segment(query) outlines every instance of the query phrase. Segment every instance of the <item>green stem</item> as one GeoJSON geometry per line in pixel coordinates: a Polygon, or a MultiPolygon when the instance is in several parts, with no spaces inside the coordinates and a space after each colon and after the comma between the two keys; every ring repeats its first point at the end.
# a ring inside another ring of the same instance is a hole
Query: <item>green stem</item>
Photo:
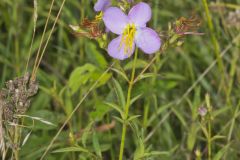
{"type": "MultiPolygon", "coordinates": [[[[213,44],[214,48],[215,55],[217,59],[218,67],[222,77],[221,77],[223,84],[227,83],[225,81],[225,76],[224,76],[225,74],[224,65],[220,55],[220,48],[217,38],[216,38],[214,26],[212,20],[211,13],[210,13],[207,0],[202,0],[202,1],[205,11],[208,24],[208,27],[210,31],[211,40],[213,44]]],[[[226,87],[223,88],[226,90],[226,87]]],[[[227,85],[222,85],[225,86],[227,85]]]]}
{"type": "MultiPolygon", "coordinates": [[[[208,160],[211,160],[211,119],[208,121],[208,160]]],[[[211,118],[211,117],[210,117],[211,118]]]]}
{"type": "Polygon", "coordinates": [[[211,160],[212,154],[211,146],[212,140],[211,128],[212,116],[212,108],[210,100],[210,98],[209,94],[206,94],[205,99],[208,111],[207,124],[206,123],[207,134],[206,136],[207,140],[208,156],[208,160],[211,160]]]}
{"type": "Polygon", "coordinates": [[[147,100],[146,105],[144,107],[144,112],[143,116],[144,114],[143,119],[143,128],[145,128],[146,130],[148,122],[148,117],[150,104],[150,100],[147,100]]]}
{"type": "Polygon", "coordinates": [[[121,142],[119,156],[119,160],[122,160],[123,159],[123,155],[125,143],[126,132],[127,128],[127,123],[128,123],[127,121],[129,112],[131,97],[132,89],[134,84],[134,80],[136,67],[136,62],[138,53],[138,49],[136,49],[135,52],[133,65],[131,77],[129,84],[127,96],[126,106],[125,107],[124,120],[122,130],[121,142]]]}
{"type": "Polygon", "coordinates": [[[18,149],[19,145],[19,130],[18,126],[15,126],[14,141],[14,151],[13,149],[15,160],[18,160],[19,158],[19,147],[18,149]]]}
{"type": "Polygon", "coordinates": [[[208,115],[207,124],[206,129],[207,127],[207,134],[206,138],[207,137],[208,153],[208,160],[211,160],[211,153],[212,155],[211,150],[211,144],[212,140],[211,136],[212,137],[211,133],[211,129],[212,115],[212,107],[210,102],[210,98],[209,94],[206,94],[205,100],[206,98],[206,103],[208,111],[208,115]]]}

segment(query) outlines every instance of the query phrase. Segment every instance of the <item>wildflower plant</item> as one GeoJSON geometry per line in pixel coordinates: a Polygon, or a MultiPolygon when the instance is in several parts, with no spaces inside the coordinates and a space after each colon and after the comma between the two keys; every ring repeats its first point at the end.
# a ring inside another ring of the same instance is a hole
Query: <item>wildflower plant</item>
{"type": "MultiPolygon", "coordinates": [[[[117,0],[72,1],[67,7],[76,9],[71,16],[72,10],[60,15],[66,0],[63,0],[57,15],[53,16],[51,12],[52,8],[56,9],[59,5],[54,6],[53,0],[40,43],[33,68],[31,68],[31,54],[29,54],[27,67],[25,72],[30,71],[33,75],[25,74],[7,82],[3,73],[3,87],[0,91],[0,150],[2,154],[2,159],[41,159],[97,159],[102,160],[109,159],[114,160],[135,159],[198,159],[228,159],[229,153],[238,156],[237,148],[234,141],[239,130],[234,127],[240,114],[240,103],[237,97],[232,98],[231,94],[238,93],[233,86],[237,81],[235,77],[239,78],[238,72],[239,46],[239,36],[232,41],[223,52],[216,50],[219,55],[215,61],[209,54],[213,45],[206,45],[209,41],[209,36],[205,33],[198,32],[203,18],[196,16],[184,17],[177,11],[170,15],[169,8],[161,8],[163,1],[117,0]],[[226,67],[226,78],[230,82],[224,87],[225,82],[220,82],[217,71],[211,76],[205,77],[220,59],[230,67],[226,67]],[[76,13],[80,8],[81,18],[79,24],[69,25],[71,31],[77,38],[69,34],[69,30],[65,30],[65,19],[58,23],[59,17],[68,17],[67,21],[76,22],[76,13]],[[58,36],[52,40],[53,53],[57,52],[57,61],[54,54],[48,57],[43,56],[46,50],[51,54],[51,48],[47,46],[52,35],[58,36]],[[217,131],[225,117],[232,118],[225,125],[221,131],[217,131]],[[34,124],[34,119],[51,126],[42,128],[34,124]],[[234,57],[229,53],[227,57],[222,59],[224,55],[232,47],[236,48],[234,57]],[[190,39],[197,43],[184,44],[187,36],[200,36],[190,39]],[[48,20],[52,20],[54,18],[53,28],[48,32],[48,20]],[[46,120],[33,115],[42,109],[39,113],[46,116],[46,120]],[[36,145],[27,141],[29,137],[37,141],[36,145]],[[32,98],[37,94],[39,87],[40,93],[36,96],[37,100],[31,103],[32,98]],[[174,19],[172,23],[163,22],[170,17],[174,19]],[[31,107],[28,114],[29,107],[34,103],[38,104],[36,108],[31,107]],[[210,62],[209,67],[204,72],[203,67],[210,62]],[[207,90],[209,92],[203,101],[202,97],[207,90]],[[43,140],[49,141],[48,145],[42,144],[43,140]],[[55,61],[60,67],[50,64],[55,61]],[[37,147],[37,151],[31,152],[33,147],[37,147]],[[208,55],[201,59],[201,53],[208,55]],[[192,60],[190,54],[196,54],[192,60]],[[226,88],[226,97],[222,96],[226,88]],[[159,14],[167,16],[158,18],[159,14]],[[226,108],[234,105],[238,107],[226,108]],[[225,100],[227,105],[223,107],[225,100]],[[227,146],[223,141],[227,140],[227,146]],[[52,119],[57,125],[53,124],[52,119]],[[223,114],[224,118],[219,116],[223,114]],[[21,149],[25,147],[30,149],[21,149]],[[48,37],[44,36],[45,32],[48,37]]],[[[226,20],[228,28],[239,29],[239,10],[230,12],[226,20]]],[[[4,61],[9,63],[6,68],[19,70],[18,75],[22,69],[19,62],[26,57],[16,60],[17,66],[11,64],[0,53],[0,62],[4,61]]],[[[14,34],[13,38],[16,46],[16,58],[25,51],[19,46],[18,34],[14,34]]],[[[212,24],[208,10],[206,11],[210,32],[223,31],[212,24]]],[[[38,35],[43,27],[35,22],[34,32],[38,35]]],[[[222,50],[223,46],[212,33],[214,43],[219,43],[222,50]]],[[[32,43],[33,49],[34,54],[37,45],[32,43]]],[[[34,0],[34,7],[37,8],[37,0],[34,0]]],[[[5,46],[0,43],[0,51],[5,46]]],[[[205,4],[207,10],[207,0],[203,0],[205,4]]],[[[220,25],[225,25],[223,18],[220,25]]],[[[232,38],[228,36],[224,41],[232,38]]],[[[0,12],[0,25],[2,21],[0,12]]],[[[5,30],[5,23],[2,27],[5,30]]],[[[234,36],[234,32],[229,34],[234,36]]]]}
{"type": "MultiPolygon", "coordinates": [[[[133,115],[129,116],[129,111],[133,101],[132,92],[134,85],[155,60],[159,57],[160,53],[166,50],[169,46],[178,42],[185,35],[189,34],[194,33],[189,31],[195,30],[199,25],[196,19],[187,19],[183,17],[176,21],[173,25],[175,27],[170,27],[164,45],[158,33],[153,29],[147,26],[152,17],[152,9],[148,3],[142,2],[137,3],[131,7],[130,6],[134,1],[119,1],[119,7],[113,6],[110,0],[98,0],[94,6],[94,11],[97,12],[94,21],[99,22],[95,24],[99,24],[102,20],[106,28],[105,32],[111,33],[108,36],[112,33],[118,36],[109,41],[106,50],[108,55],[114,59],[121,60],[125,60],[134,54],[134,58],[132,64],[132,69],[131,76],[129,77],[123,73],[121,73],[128,82],[129,86],[128,87],[126,99],[123,108],[123,110],[117,109],[120,113],[121,117],[114,117],[122,123],[122,127],[121,140],[119,154],[119,160],[123,160],[127,129],[129,124],[133,125],[133,120],[140,116],[132,114],[133,115]],[[150,55],[156,53],[149,64],[143,69],[137,77],[136,74],[136,64],[138,57],[138,48],[145,54],[150,55]]],[[[148,151],[143,151],[142,153],[138,153],[138,146],[136,152],[134,156],[136,159],[143,156],[148,151]]],[[[141,136],[141,141],[138,142],[140,146],[144,147],[142,139],[145,137],[141,136]]],[[[115,104],[107,104],[111,106],[115,106],[115,104]]],[[[119,72],[116,68],[115,71],[119,72]]],[[[159,154],[156,151],[155,154],[159,154]]]]}
{"type": "Polygon", "coordinates": [[[114,39],[109,43],[108,48],[108,54],[112,57],[121,60],[123,60],[129,57],[134,53],[135,47],[139,47],[144,53],[148,54],[152,54],[159,50],[161,45],[161,41],[157,33],[153,29],[146,27],[146,23],[150,20],[152,15],[150,6],[147,3],[141,2],[131,8],[127,16],[120,8],[115,7],[111,7],[106,10],[103,16],[104,23],[109,30],[114,33],[118,35],[118,37],[114,39]]]}

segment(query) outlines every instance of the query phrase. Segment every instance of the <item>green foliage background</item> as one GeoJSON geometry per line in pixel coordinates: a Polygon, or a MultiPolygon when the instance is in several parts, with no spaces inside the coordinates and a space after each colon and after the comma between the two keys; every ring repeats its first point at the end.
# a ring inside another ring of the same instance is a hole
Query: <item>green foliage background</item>
{"type": "MultiPolygon", "coordinates": [[[[240,144],[239,112],[240,102],[240,84],[239,42],[232,43],[233,39],[240,35],[236,26],[229,26],[227,19],[228,13],[240,8],[240,0],[226,0],[227,4],[236,4],[231,7],[214,8],[215,1],[223,4],[224,0],[209,1],[210,12],[212,16],[213,30],[208,27],[208,21],[202,1],[184,0],[149,0],[148,3],[152,6],[153,16],[149,25],[158,31],[163,39],[169,23],[175,22],[179,17],[190,17],[193,12],[200,17],[202,24],[199,31],[206,34],[202,36],[188,36],[184,38],[184,44],[179,47],[170,47],[156,60],[142,77],[141,81],[137,82],[133,89],[133,98],[136,98],[130,109],[130,116],[140,115],[132,120],[128,128],[124,153],[125,159],[150,159],[175,160],[196,159],[195,153],[197,149],[201,151],[203,160],[207,158],[207,144],[205,135],[201,127],[201,119],[198,113],[198,108],[205,105],[205,95],[209,93],[213,109],[211,125],[213,138],[212,143],[212,159],[238,160],[240,156],[239,148],[240,144]],[[219,55],[227,48],[226,54],[222,58],[223,68],[216,63],[210,70],[205,70],[216,61],[216,51],[219,55]],[[214,44],[219,46],[219,51],[214,48],[214,44]],[[211,39],[211,35],[216,38],[211,39]]],[[[20,148],[20,159],[26,160],[39,159],[50,142],[66,119],[96,81],[113,62],[115,62],[112,68],[104,76],[83,102],[80,107],[58,137],[46,158],[50,160],[61,159],[75,160],[80,159],[117,159],[120,145],[122,126],[119,121],[120,113],[116,110],[121,110],[125,103],[128,85],[124,77],[130,77],[132,57],[125,61],[116,61],[109,57],[106,51],[100,47],[96,41],[85,38],[78,38],[72,35],[68,25],[73,24],[78,25],[84,17],[94,18],[95,14],[93,10],[94,1],[86,0],[67,0],[41,63],[37,76],[40,86],[40,91],[34,98],[31,106],[26,114],[32,116],[40,117],[55,124],[55,126],[36,121],[33,128],[23,130],[23,139],[32,130],[31,134],[25,145],[20,148]],[[112,128],[102,131],[100,126],[108,126],[112,123],[112,128]]],[[[24,74],[34,26],[33,17],[34,10],[33,1],[25,0],[0,0],[0,86],[4,87],[4,82],[15,77],[24,74]]],[[[29,71],[32,69],[51,2],[50,0],[38,0],[38,16],[35,39],[31,56],[29,71]]],[[[152,57],[140,52],[137,64],[137,75],[149,63],[152,57]]],[[[48,35],[62,1],[56,0],[47,31],[48,35]]],[[[25,125],[31,125],[31,120],[26,119],[25,125]]]]}

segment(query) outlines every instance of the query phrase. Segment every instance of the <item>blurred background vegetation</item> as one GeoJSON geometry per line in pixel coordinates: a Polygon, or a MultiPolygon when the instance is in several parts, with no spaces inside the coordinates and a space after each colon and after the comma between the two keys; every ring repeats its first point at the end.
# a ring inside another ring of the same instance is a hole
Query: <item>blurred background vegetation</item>
{"type": "MultiPolygon", "coordinates": [[[[130,116],[139,115],[139,117],[133,119],[128,129],[125,146],[124,159],[188,160],[195,159],[208,159],[208,131],[205,127],[205,122],[211,125],[211,144],[212,160],[236,160],[240,158],[240,130],[239,126],[240,104],[240,68],[239,53],[240,42],[239,38],[240,24],[240,0],[210,0],[204,5],[204,1],[182,0],[147,0],[153,11],[153,16],[149,25],[158,31],[164,43],[169,24],[174,22],[181,17],[189,18],[193,14],[197,15],[201,21],[199,32],[206,33],[202,36],[191,35],[184,37],[182,46],[168,48],[150,67],[133,88],[133,97],[136,98],[130,110],[130,116]],[[198,112],[199,107],[207,107],[211,105],[212,109],[210,119],[201,117],[198,112]],[[205,8],[207,4],[212,20],[207,16],[205,8]],[[206,104],[207,95],[210,97],[210,105],[206,104]]],[[[69,28],[69,24],[77,25],[86,17],[90,19],[94,18],[96,14],[93,10],[93,6],[96,1],[90,0],[66,0],[60,17],[54,30],[36,76],[40,86],[39,93],[34,97],[31,106],[26,114],[33,117],[39,117],[56,125],[49,125],[40,121],[35,121],[34,126],[23,130],[22,139],[28,135],[27,141],[20,149],[20,159],[26,160],[39,159],[43,154],[52,139],[76,106],[101,75],[103,76],[99,82],[83,101],[80,107],[60,133],[45,158],[49,160],[106,159],[113,160],[118,158],[122,127],[118,119],[120,113],[115,110],[124,106],[128,85],[124,78],[123,73],[130,77],[132,57],[125,61],[115,61],[102,49],[97,41],[81,37],[75,37],[69,28]],[[115,62],[107,73],[102,74],[115,62]]],[[[6,81],[13,78],[24,74],[34,29],[34,6],[32,0],[0,0],[0,87],[4,87],[6,81]]],[[[32,70],[51,3],[51,0],[37,0],[37,11],[36,34],[34,39],[28,71],[32,70]]],[[[54,3],[46,33],[48,36],[62,2],[58,0],[54,3]]],[[[150,62],[152,56],[140,54],[137,66],[137,75],[150,62]]],[[[31,119],[24,119],[24,126],[32,125],[31,119]]],[[[47,35],[43,41],[46,42],[47,35]]]]}

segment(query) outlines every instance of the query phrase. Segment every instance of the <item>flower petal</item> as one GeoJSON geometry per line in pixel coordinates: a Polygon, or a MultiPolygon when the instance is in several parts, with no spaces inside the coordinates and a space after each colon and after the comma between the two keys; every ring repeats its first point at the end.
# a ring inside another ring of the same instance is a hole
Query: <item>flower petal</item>
{"type": "Polygon", "coordinates": [[[106,27],[112,32],[117,34],[121,34],[123,31],[126,25],[128,24],[129,20],[128,18],[119,8],[115,7],[111,7],[109,8],[104,12],[103,19],[104,22],[106,27]]]}
{"type": "Polygon", "coordinates": [[[99,0],[95,3],[94,8],[94,10],[97,12],[106,10],[107,8],[111,6],[111,1],[109,0],[99,0]]]}
{"type": "Polygon", "coordinates": [[[136,44],[141,50],[147,54],[150,54],[154,53],[160,49],[161,44],[161,40],[158,35],[153,29],[145,27],[145,28],[138,29],[136,35],[135,40],[136,44]]]}
{"type": "Polygon", "coordinates": [[[123,60],[129,57],[133,54],[135,48],[135,44],[133,44],[132,48],[130,51],[129,49],[127,53],[126,54],[124,47],[126,45],[122,44],[121,48],[120,45],[122,37],[123,36],[118,36],[118,37],[114,39],[109,43],[108,48],[108,54],[112,57],[116,59],[123,60]]]}
{"type": "Polygon", "coordinates": [[[140,27],[144,27],[146,24],[151,18],[152,13],[151,10],[150,6],[146,3],[142,2],[138,3],[137,5],[133,6],[129,12],[128,17],[129,17],[131,22],[132,22],[136,25],[140,27]]]}

